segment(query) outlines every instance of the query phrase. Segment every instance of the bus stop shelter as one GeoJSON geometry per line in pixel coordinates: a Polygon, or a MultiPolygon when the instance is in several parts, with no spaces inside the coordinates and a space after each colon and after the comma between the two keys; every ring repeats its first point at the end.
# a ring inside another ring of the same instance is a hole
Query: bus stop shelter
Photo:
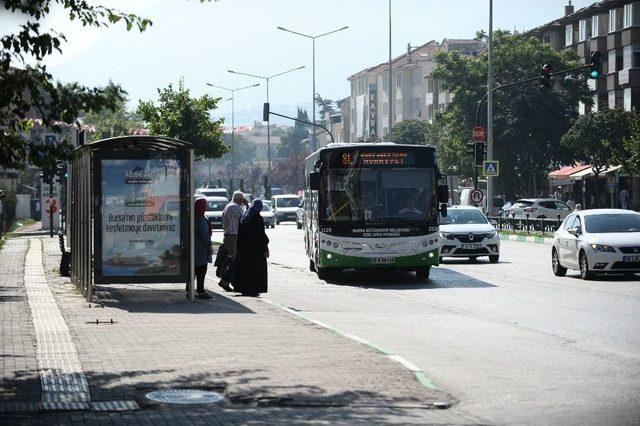
{"type": "Polygon", "coordinates": [[[81,146],[76,149],[70,172],[71,186],[70,244],[71,250],[71,280],[83,294],[87,301],[92,301],[95,284],[155,283],[187,283],[190,300],[194,299],[193,225],[194,221],[193,147],[191,143],[160,136],[123,136],[99,141],[81,146]]]}

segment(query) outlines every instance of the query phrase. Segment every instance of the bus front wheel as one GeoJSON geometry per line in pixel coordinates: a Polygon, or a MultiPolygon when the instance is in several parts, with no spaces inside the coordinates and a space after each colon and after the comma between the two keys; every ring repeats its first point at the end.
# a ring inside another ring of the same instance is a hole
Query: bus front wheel
{"type": "Polygon", "coordinates": [[[425,268],[417,269],[416,272],[416,277],[421,280],[425,280],[429,278],[430,272],[431,267],[427,267],[425,268]]]}
{"type": "Polygon", "coordinates": [[[309,261],[309,270],[312,272],[316,272],[315,262],[311,259],[309,261]]]}
{"type": "Polygon", "coordinates": [[[332,275],[337,271],[332,268],[328,268],[318,267],[316,265],[316,272],[318,276],[318,278],[322,280],[326,280],[332,276],[332,275]]]}

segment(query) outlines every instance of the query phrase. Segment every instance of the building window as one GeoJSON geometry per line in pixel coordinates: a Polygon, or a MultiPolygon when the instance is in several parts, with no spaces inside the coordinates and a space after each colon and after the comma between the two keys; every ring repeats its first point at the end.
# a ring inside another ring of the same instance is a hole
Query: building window
{"type": "Polygon", "coordinates": [[[551,35],[547,33],[543,35],[543,43],[550,44],[551,42],[551,35]]]}
{"type": "Polygon", "coordinates": [[[590,39],[591,35],[590,33],[591,29],[590,23],[587,19],[583,19],[579,21],[579,29],[578,40],[579,42],[583,42],[589,39],[590,39]]]}
{"type": "Polygon", "coordinates": [[[640,67],[640,44],[630,45],[624,46],[623,51],[623,69],[640,67]]]}
{"type": "Polygon", "coordinates": [[[386,75],[382,77],[382,83],[383,91],[386,93],[388,90],[388,75],[387,77],[386,75]]]}
{"type": "Polygon", "coordinates": [[[607,32],[607,27],[606,29],[607,21],[607,15],[593,15],[591,22],[591,37],[597,37],[606,36],[607,32]]]}
{"type": "Polygon", "coordinates": [[[412,74],[412,86],[420,86],[421,84],[422,74],[421,76],[421,71],[418,67],[418,69],[415,69],[412,74]]]}
{"type": "Polygon", "coordinates": [[[411,102],[411,106],[412,116],[415,117],[419,117],[421,112],[420,109],[420,98],[412,98],[411,102]]]}
{"type": "Polygon", "coordinates": [[[434,91],[434,79],[431,77],[430,76],[427,80],[427,93],[433,93],[434,91]]]}
{"type": "Polygon", "coordinates": [[[613,50],[609,50],[608,54],[607,73],[610,74],[615,72],[616,70],[616,52],[614,48],[613,50]]]}
{"type": "Polygon", "coordinates": [[[573,44],[573,26],[572,24],[565,26],[565,46],[569,46],[573,44]]]}
{"type": "Polygon", "coordinates": [[[363,81],[362,79],[358,81],[358,93],[359,95],[364,93],[364,79],[363,81]]]}
{"type": "Polygon", "coordinates": [[[609,12],[609,32],[613,32],[618,31],[618,13],[617,9],[610,9],[609,12]]]}
{"type": "Polygon", "coordinates": [[[397,73],[396,78],[396,86],[397,88],[401,88],[402,86],[402,75],[401,73],[397,73]]]}
{"type": "Polygon", "coordinates": [[[389,111],[389,106],[388,102],[383,102],[382,107],[382,111],[384,115],[388,115],[389,111]]]}
{"type": "Polygon", "coordinates": [[[627,28],[638,25],[640,22],[640,16],[638,16],[640,13],[640,8],[638,3],[631,3],[624,6],[623,16],[624,24],[624,28],[627,28]]]}

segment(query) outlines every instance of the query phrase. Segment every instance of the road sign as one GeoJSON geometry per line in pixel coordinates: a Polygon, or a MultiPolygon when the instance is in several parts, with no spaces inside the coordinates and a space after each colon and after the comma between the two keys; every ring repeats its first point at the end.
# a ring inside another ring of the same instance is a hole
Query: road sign
{"type": "Polygon", "coordinates": [[[607,179],[607,186],[609,191],[614,193],[617,188],[616,177],[618,176],[608,176],[607,179]]]}
{"type": "Polygon", "coordinates": [[[472,129],[472,140],[476,142],[480,142],[485,140],[485,132],[484,128],[480,126],[477,126],[472,129]]]}
{"type": "Polygon", "coordinates": [[[475,189],[470,192],[469,196],[471,201],[475,203],[481,203],[484,197],[484,196],[483,192],[479,189],[475,189]]]}
{"type": "Polygon", "coordinates": [[[499,176],[499,161],[484,161],[483,164],[483,175],[486,176],[499,176]]]}

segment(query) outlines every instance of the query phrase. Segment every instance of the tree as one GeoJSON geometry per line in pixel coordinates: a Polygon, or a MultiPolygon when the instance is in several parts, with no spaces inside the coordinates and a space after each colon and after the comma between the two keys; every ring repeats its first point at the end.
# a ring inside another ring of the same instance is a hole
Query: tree
{"type": "Polygon", "coordinates": [[[7,34],[0,39],[0,67],[2,74],[0,81],[0,121],[7,129],[0,133],[0,165],[7,167],[23,168],[28,158],[35,165],[49,168],[58,159],[67,159],[71,154],[71,145],[64,139],[57,146],[49,146],[36,141],[26,140],[21,136],[33,127],[33,118],[40,118],[45,126],[60,134],[62,123],[74,124],[83,112],[98,112],[104,109],[116,109],[119,102],[124,102],[125,91],[114,84],[103,88],[90,88],[77,83],[63,84],[55,81],[41,61],[55,50],[62,53],[62,46],[66,39],[64,34],[54,31],[43,31],[40,24],[54,12],[66,13],[70,21],[77,19],[86,27],[106,27],[121,21],[129,31],[135,26],[141,33],[151,24],[150,20],[110,8],[77,0],[5,0],[0,7],[26,21],[15,33],[7,34]]]}
{"type": "Polygon", "coordinates": [[[272,172],[273,181],[283,187],[289,190],[289,192],[294,192],[303,189],[305,184],[304,168],[305,160],[305,154],[299,153],[277,162],[272,172]]]}
{"type": "MultiPolygon", "coordinates": [[[[573,162],[584,162],[591,165],[596,181],[599,175],[609,167],[624,162],[628,162],[629,154],[625,149],[625,140],[629,140],[637,121],[636,113],[628,112],[618,109],[604,109],[599,111],[580,116],[572,127],[561,139],[561,143],[571,155],[573,162]]],[[[596,205],[599,205],[599,187],[595,184],[596,205]]]]}
{"type": "Polygon", "coordinates": [[[445,111],[432,123],[428,124],[425,135],[426,145],[436,147],[436,158],[441,172],[448,175],[457,175],[469,177],[473,175],[473,163],[472,158],[467,151],[467,133],[466,129],[455,126],[456,119],[449,116],[456,113],[450,109],[445,111]]]}
{"type": "MultiPolygon", "coordinates": [[[[309,138],[308,125],[300,122],[295,122],[294,128],[285,135],[281,137],[281,142],[277,152],[279,157],[286,158],[302,154],[304,154],[305,150],[302,140],[309,138]]],[[[299,120],[309,121],[307,112],[299,107],[296,115],[299,120]]]]}
{"type": "Polygon", "coordinates": [[[322,98],[320,94],[317,93],[315,99],[316,105],[320,108],[318,112],[319,112],[321,119],[324,120],[324,116],[328,111],[330,113],[334,111],[334,101],[330,99],[326,98],[326,99],[322,98]]]}
{"type": "MultiPolygon", "coordinates": [[[[256,143],[252,140],[240,134],[236,134],[234,137],[234,154],[236,166],[252,163],[255,160],[257,148],[256,143]]],[[[232,162],[231,147],[231,134],[224,134],[223,136],[226,152],[220,159],[221,162],[228,167],[230,167],[232,162]]]]}
{"type": "Polygon", "coordinates": [[[140,101],[137,112],[146,124],[151,134],[162,135],[190,142],[195,145],[195,154],[197,158],[218,158],[226,152],[222,139],[221,125],[222,119],[214,121],[210,119],[210,111],[216,108],[220,98],[214,98],[206,94],[198,98],[190,97],[189,89],[185,88],[183,79],[181,78],[176,89],[170,83],[165,89],[158,89],[159,100],[157,106],[151,101],[140,101]]]}
{"type": "Polygon", "coordinates": [[[640,119],[636,114],[636,118],[633,123],[630,136],[624,140],[623,145],[625,153],[626,151],[627,157],[626,164],[622,162],[625,166],[630,174],[634,176],[640,176],[640,119]]]}
{"type": "Polygon", "coordinates": [[[420,120],[413,119],[411,120],[405,120],[398,123],[392,129],[391,139],[394,143],[401,144],[424,145],[426,142],[426,135],[428,128],[428,122],[420,120]]]}
{"type": "MultiPolygon", "coordinates": [[[[494,159],[501,161],[501,176],[496,181],[497,191],[513,196],[517,193],[533,193],[536,189],[536,182],[545,180],[549,168],[566,162],[570,157],[558,140],[567,132],[578,115],[578,102],[591,106],[592,100],[583,73],[577,72],[558,82],[552,90],[541,89],[537,83],[529,83],[496,91],[494,99],[494,159]]],[[[469,155],[462,148],[470,136],[471,129],[475,124],[476,104],[486,92],[487,53],[470,58],[455,52],[438,52],[436,59],[438,65],[434,75],[441,83],[443,88],[452,92],[456,96],[444,113],[438,114],[436,120],[442,119],[447,120],[446,135],[437,146],[441,150],[445,145],[448,151],[458,153],[460,165],[466,163],[469,155]]],[[[574,52],[555,52],[551,46],[533,38],[498,30],[494,35],[495,56],[494,67],[494,77],[497,85],[504,84],[538,75],[543,64],[550,64],[554,70],[573,68],[580,65],[579,59],[574,52]]],[[[486,122],[485,107],[480,118],[481,125],[486,122]]],[[[487,36],[480,32],[479,38],[487,36]]]]}
{"type": "Polygon", "coordinates": [[[115,110],[105,108],[97,112],[91,111],[84,114],[81,118],[82,123],[93,126],[94,131],[89,134],[88,140],[89,142],[118,136],[131,135],[134,130],[143,127],[142,121],[136,112],[128,111],[126,107],[126,100],[117,102],[115,110]]]}

